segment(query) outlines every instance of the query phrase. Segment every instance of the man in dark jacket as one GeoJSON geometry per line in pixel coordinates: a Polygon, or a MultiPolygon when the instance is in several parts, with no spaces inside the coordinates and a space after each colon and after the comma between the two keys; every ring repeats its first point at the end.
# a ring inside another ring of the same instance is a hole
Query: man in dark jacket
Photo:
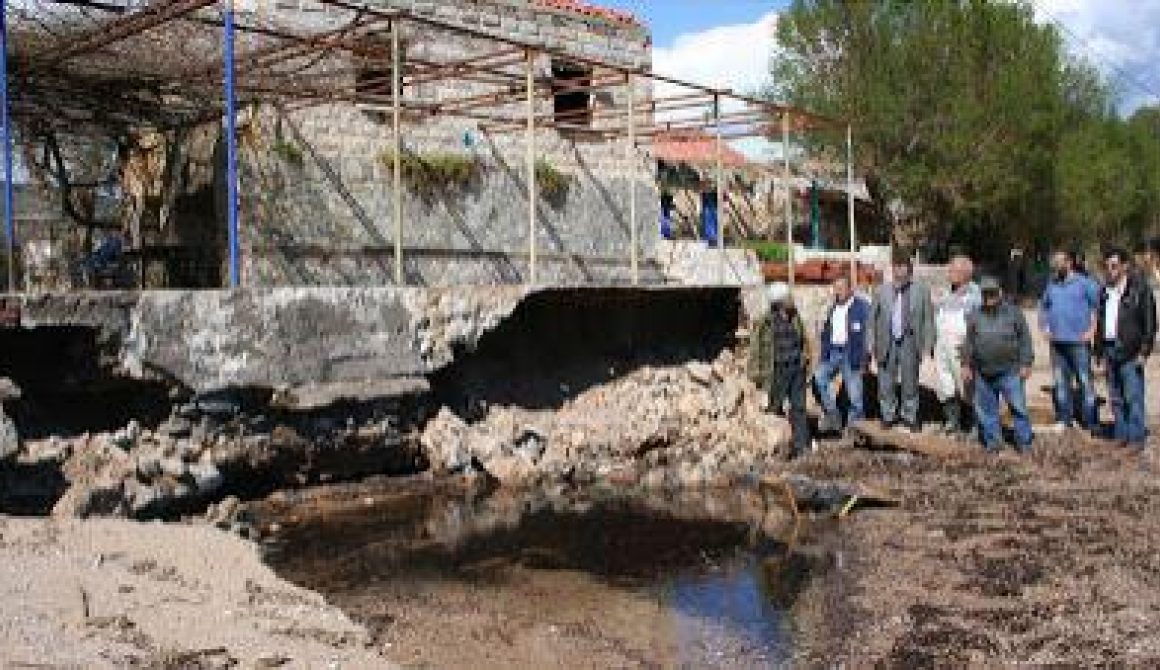
{"type": "Polygon", "coordinates": [[[935,336],[933,308],[929,288],[923,284],[912,280],[912,266],[909,260],[901,257],[892,264],[892,281],[885,283],[876,290],[871,311],[871,345],[878,372],[879,401],[882,423],[887,426],[897,423],[896,427],[913,432],[919,431],[919,374],[922,357],[933,355],[935,336]],[[901,393],[896,392],[896,384],[900,382],[901,393]]]}
{"type": "Polygon", "coordinates": [[[975,413],[984,447],[989,453],[997,451],[1002,441],[1002,427],[999,414],[1001,399],[1005,401],[1013,417],[1016,446],[1022,452],[1029,451],[1033,437],[1027,407],[1024,382],[1030,374],[1033,361],[1032,342],[1025,316],[1018,307],[1004,300],[1001,285],[995,277],[985,277],[979,282],[984,304],[967,316],[967,331],[963,346],[964,379],[973,380],[975,413]]]}
{"type": "Polygon", "coordinates": [[[768,410],[780,416],[785,416],[785,407],[788,402],[793,444],[793,457],[799,456],[809,448],[811,441],[806,411],[806,372],[810,366],[805,328],[790,295],[789,287],[783,283],[776,283],[769,286],[768,293],[771,305],[769,315],[756,324],[750,346],[750,376],[758,386],[767,390],[769,399],[768,410]]]}
{"type": "Polygon", "coordinates": [[[1112,249],[1105,254],[1105,271],[1106,285],[1102,291],[1097,317],[1097,330],[1095,342],[1095,354],[1097,361],[1106,365],[1106,376],[1110,400],[1114,414],[1113,438],[1125,446],[1144,448],[1147,435],[1145,405],[1144,363],[1152,351],[1157,329],[1157,319],[1154,295],[1143,279],[1129,270],[1128,254],[1120,249],[1112,249]]]}
{"type": "Polygon", "coordinates": [[[852,292],[850,280],[843,276],[833,282],[834,302],[830,307],[822,327],[820,339],[821,353],[819,364],[815,372],[814,381],[824,412],[819,425],[819,432],[824,433],[840,431],[843,426],[835,398],[829,387],[834,377],[840,373],[849,403],[847,422],[853,422],[864,418],[863,385],[863,372],[869,362],[869,353],[866,336],[869,327],[870,305],[868,301],[852,292]]]}

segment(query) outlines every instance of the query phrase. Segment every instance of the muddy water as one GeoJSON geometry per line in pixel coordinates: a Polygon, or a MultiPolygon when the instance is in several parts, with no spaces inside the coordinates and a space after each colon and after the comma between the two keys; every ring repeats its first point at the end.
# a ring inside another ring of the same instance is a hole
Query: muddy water
{"type": "Polygon", "coordinates": [[[391,659],[435,667],[756,667],[782,664],[793,655],[793,599],[824,560],[794,552],[776,537],[788,517],[754,491],[636,497],[611,492],[563,490],[519,494],[453,495],[416,491],[363,491],[349,498],[291,502],[265,512],[265,521],[276,523],[267,560],[283,576],[318,591],[371,629],[391,659]]]}

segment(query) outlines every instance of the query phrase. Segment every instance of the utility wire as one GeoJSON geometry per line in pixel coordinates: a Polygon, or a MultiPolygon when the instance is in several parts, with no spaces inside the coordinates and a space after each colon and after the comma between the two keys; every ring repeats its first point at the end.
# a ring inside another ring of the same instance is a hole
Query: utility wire
{"type": "Polygon", "coordinates": [[[1119,76],[1120,81],[1125,81],[1133,86],[1139,91],[1144,93],[1160,102],[1160,93],[1152,85],[1110,59],[1096,49],[1090,40],[1079,35],[1071,29],[1052,13],[1035,0],[1031,0],[1032,6],[1046,17],[1067,37],[1074,43],[1079,43],[1085,52],[1098,60],[1119,76]]]}

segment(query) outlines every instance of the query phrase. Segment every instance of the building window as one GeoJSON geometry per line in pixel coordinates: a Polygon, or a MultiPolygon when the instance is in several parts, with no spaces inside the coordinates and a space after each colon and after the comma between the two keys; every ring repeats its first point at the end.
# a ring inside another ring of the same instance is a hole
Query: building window
{"type": "Polygon", "coordinates": [[[592,79],[592,69],[566,60],[553,60],[552,65],[553,109],[555,122],[560,125],[590,127],[592,122],[592,90],[571,90],[580,87],[590,86],[592,79]]]}
{"type": "MultiPolygon", "coordinates": [[[[392,93],[391,86],[392,60],[391,47],[391,36],[389,31],[365,37],[359,41],[357,54],[355,58],[355,91],[359,101],[376,102],[388,101],[392,93]],[[364,99],[369,95],[379,99],[368,101],[364,99]]],[[[400,44],[400,69],[404,70],[403,60],[406,52],[405,44],[400,44]]]]}

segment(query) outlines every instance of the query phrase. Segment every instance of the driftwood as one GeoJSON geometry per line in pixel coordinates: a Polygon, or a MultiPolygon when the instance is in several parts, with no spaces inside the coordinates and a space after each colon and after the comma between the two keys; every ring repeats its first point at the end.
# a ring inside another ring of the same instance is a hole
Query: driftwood
{"type": "Polygon", "coordinates": [[[801,511],[832,511],[840,516],[844,516],[857,507],[892,507],[900,504],[900,499],[885,492],[861,485],[847,482],[817,480],[803,475],[790,474],[774,477],[763,477],[760,481],[762,486],[781,490],[788,505],[796,521],[801,511]]]}
{"type": "Polygon", "coordinates": [[[913,434],[882,427],[878,422],[860,421],[850,425],[848,429],[857,446],[908,452],[934,458],[944,459],[965,454],[969,448],[953,439],[936,435],[920,434],[913,434]]]}

